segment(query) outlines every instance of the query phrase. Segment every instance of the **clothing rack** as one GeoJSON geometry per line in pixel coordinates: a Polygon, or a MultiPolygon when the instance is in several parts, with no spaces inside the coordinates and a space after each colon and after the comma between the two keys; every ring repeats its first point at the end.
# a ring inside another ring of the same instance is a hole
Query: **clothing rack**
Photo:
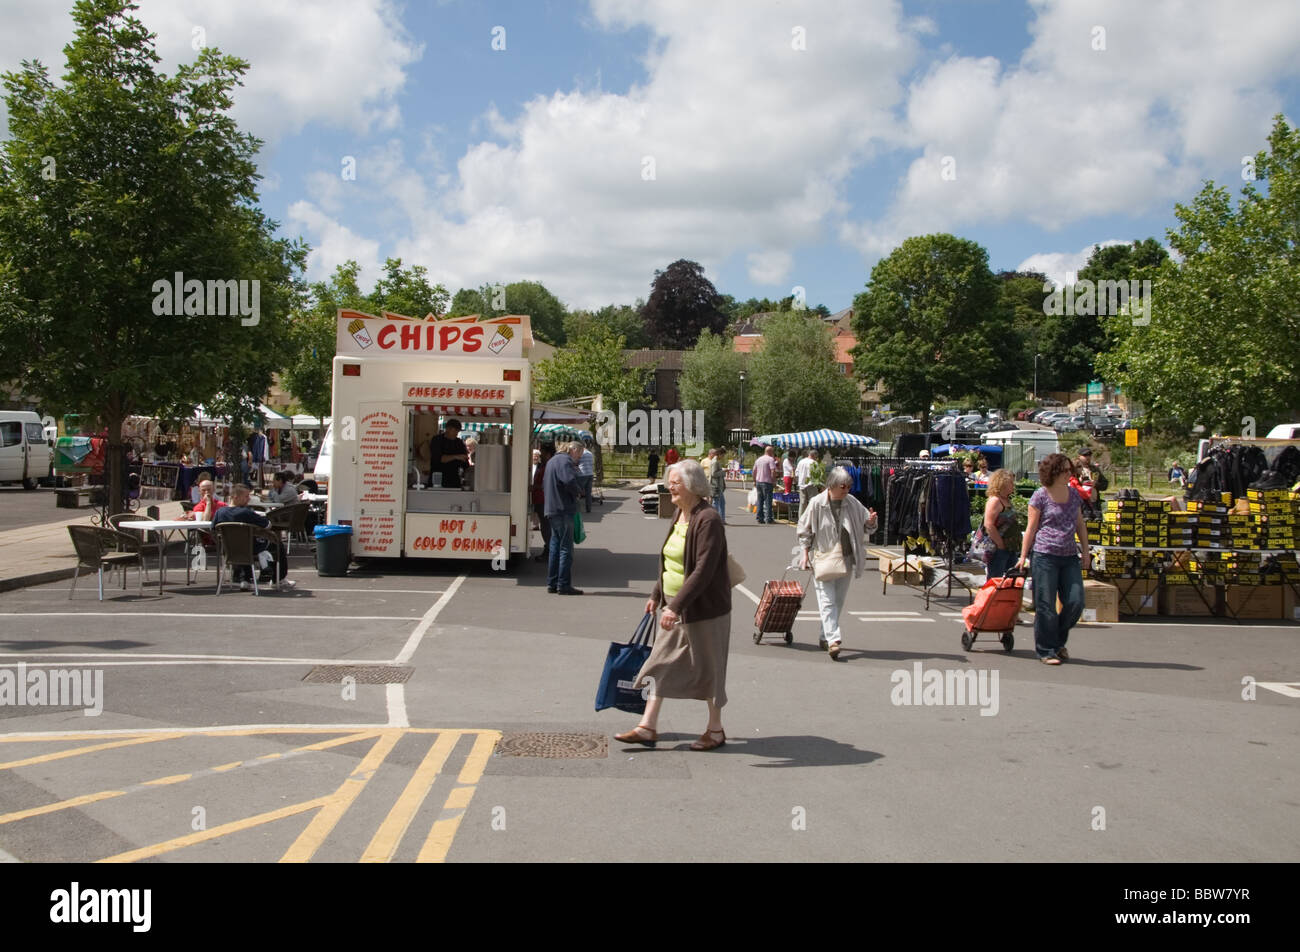
{"type": "MultiPolygon", "coordinates": [[[[898,476],[925,470],[946,471],[955,476],[966,497],[965,506],[957,506],[964,521],[964,532],[949,534],[938,540],[939,550],[946,562],[942,572],[927,586],[922,575],[921,587],[928,611],[930,600],[941,584],[946,586],[944,597],[951,597],[952,583],[957,580],[954,571],[957,535],[969,535],[969,489],[957,461],[951,458],[936,460],[924,458],[897,461],[902,465],[895,465],[886,483],[885,502],[885,544],[890,544],[892,517],[892,495],[890,485],[898,476]]],[[[911,549],[906,542],[907,536],[902,536],[903,562],[899,567],[906,571],[909,555],[919,555],[922,549],[911,549]]],[[[931,503],[930,494],[934,487],[928,485],[925,503],[931,503]]],[[[896,569],[892,569],[881,582],[886,585],[896,569]]]]}

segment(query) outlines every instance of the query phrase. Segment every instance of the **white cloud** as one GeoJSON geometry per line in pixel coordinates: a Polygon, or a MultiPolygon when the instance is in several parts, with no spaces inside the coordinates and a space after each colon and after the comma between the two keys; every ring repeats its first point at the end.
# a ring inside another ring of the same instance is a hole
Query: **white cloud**
{"type": "Polygon", "coordinates": [[[378,241],[360,236],[307,201],[298,201],[289,206],[287,223],[291,230],[311,235],[312,252],[309,257],[306,278],[311,282],[327,280],[337,264],[350,260],[356,260],[361,267],[359,283],[363,289],[370,287],[382,273],[382,259],[378,241]]]}
{"type": "MultiPolygon", "coordinates": [[[[273,143],[315,121],[364,133],[394,127],[401,120],[394,99],[404,85],[406,68],[420,57],[422,48],[405,33],[392,0],[314,0],[309,4],[291,4],[252,0],[142,0],[135,15],[157,36],[155,43],[162,69],[171,74],[180,63],[194,62],[197,40],[251,62],[242,88],[236,89],[233,114],[243,129],[273,143]]],[[[17,69],[22,59],[41,58],[57,81],[64,69],[63,46],[73,38],[74,26],[67,3],[44,0],[6,0],[1,18],[7,29],[0,31],[0,70],[17,69]],[[22,22],[22,30],[7,27],[22,22]]]]}
{"type": "Polygon", "coordinates": [[[1034,254],[1022,261],[1015,270],[1039,272],[1046,275],[1058,288],[1064,286],[1067,274],[1076,278],[1091,256],[1096,246],[1105,247],[1115,245],[1125,245],[1131,242],[1118,239],[1109,239],[1090,244],[1077,252],[1069,253],[1055,252],[1034,254]]]}
{"type": "Polygon", "coordinates": [[[1260,0],[1247,16],[1214,0],[1152,0],[1137,5],[1124,0],[1031,0],[1030,44],[1017,64],[955,56],[933,65],[908,91],[906,137],[918,154],[900,183],[891,208],[877,220],[845,223],[840,235],[871,259],[887,253],[909,235],[1005,222],[1024,222],[1049,230],[1091,217],[1146,214],[1190,197],[1210,171],[1239,165],[1240,157],[1260,150],[1281,103],[1277,85],[1300,72],[1294,40],[1300,33],[1300,5],[1288,0],[1260,0]],[[946,155],[954,160],[956,177],[942,175],[946,155]]]}
{"type": "Polygon", "coordinates": [[[785,251],[754,252],[747,256],[747,271],[750,279],[759,284],[775,285],[784,282],[787,278],[793,265],[793,256],[785,251]]]}

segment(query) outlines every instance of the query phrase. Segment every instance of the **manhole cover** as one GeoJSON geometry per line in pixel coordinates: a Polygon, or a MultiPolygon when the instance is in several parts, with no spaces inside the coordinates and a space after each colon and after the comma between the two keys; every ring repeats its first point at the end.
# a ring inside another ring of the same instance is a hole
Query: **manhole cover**
{"type": "Polygon", "coordinates": [[[368,684],[406,683],[413,672],[413,668],[389,665],[363,665],[353,666],[331,665],[320,665],[311,669],[303,680],[308,683],[342,683],[345,677],[352,677],[355,683],[368,684]]]}
{"type": "Polygon", "coordinates": [[[503,756],[547,758],[554,759],[594,759],[607,757],[608,741],[604,734],[586,733],[515,732],[503,734],[496,747],[496,754],[503,756]]]}

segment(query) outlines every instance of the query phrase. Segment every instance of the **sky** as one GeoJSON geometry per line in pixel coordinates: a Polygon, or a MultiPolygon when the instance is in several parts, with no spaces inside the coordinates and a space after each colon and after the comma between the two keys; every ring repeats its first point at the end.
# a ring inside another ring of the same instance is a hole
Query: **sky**
{"type": "MultiPolygon", "coordinates": [[[[497,282],[540,280],[571,309],[645,299],[655,273],[681,257],[700,262],[719,291],[738,298],[802,296],[837,312],[866,287],[872,266],[909,236],[946,231],[984,246],[992,269],[1039,269],[1058,282],[1083,265],[1094,245],[1154,237],[1164,242],[1178,202],[1190,202],[1207,178],[1236,192],[1242,184],[1242,159],[1264,149],[1275,114],[1300,119],[1300,4],[1292,0],[1142,0],[596,0],[508,2],[357,0],[140,0],[137,16],[155,33],[162,69],[171,72],[207,44],[251,63],[233,111],[242,128],[260,137],[261,205],[287,235],[309,243],[308,280],[324,280],[343,260],[356,259],[367,291],[388,256],[423,266],[450,291],[497,282]]],[[[71,0],[0,0],[0,71],[39,58],[58,78],[72,33],[71,0]]]]}

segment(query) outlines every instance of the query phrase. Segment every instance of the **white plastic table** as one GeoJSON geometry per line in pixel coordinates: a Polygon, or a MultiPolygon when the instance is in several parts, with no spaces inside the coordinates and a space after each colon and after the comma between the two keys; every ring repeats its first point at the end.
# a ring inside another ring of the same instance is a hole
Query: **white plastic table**
{"type": "MultiPolygon", "coordinates": [[[[161,594],[165,580],[167,559],[166,554],[166,547],[173,532],[187,533],[191,531],[210,531],[214,524],[210,521],[176,519],[178,520],[146,520],[124,521],[119,524],[119,528],[145,532],[155,531],[162,534],[163,540],[160,546],[160,577],[159,590],[161,594]]],[[[191,584],[189,554],[187,549],[185,557],[186,571],[186,585],[191,584]]]]}

